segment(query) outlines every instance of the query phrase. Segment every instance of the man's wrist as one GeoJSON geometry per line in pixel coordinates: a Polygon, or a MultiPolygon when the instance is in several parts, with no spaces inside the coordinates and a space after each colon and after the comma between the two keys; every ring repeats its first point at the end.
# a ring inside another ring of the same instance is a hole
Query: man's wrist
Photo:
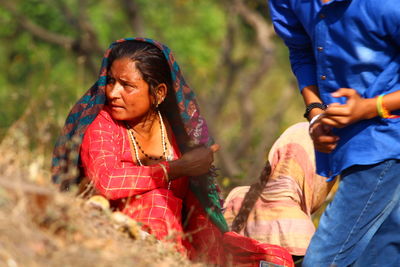
{"type": "Polygon", "coordinates": [[[311,119],[309,125],[309,134],[312,135],[314,128],[313,126],[318,122],[319,122],[320,119],[323,115],[323,113],[320,113],[318,114],[311,119]]]}
{"type": "Polygon", "coordinates": [[[323,114],[324,113],[321,113],[313,117],[312,118],[309,123],[309,128],[311,128],[323,114]]]}
{"type": "Polygon", "coordinates": [[[325,111],[320,109],[315,108],[317,109],[313,109],[310,113],[307,119],[309,122],[316,116],[320,114],[325,113],[325,111]]]}
{"type": "Polygon", "coordinates": [[[308,104],[305,111],[304,116],[306,118],[309,120],[311,120],[312,117],[316,115],[323,112],[327,107],[328,106],[324,104],[319,102],[313,102],[309,104],[308,104]],[[314,110],[318,110],[320,111],[316,114],[315,113],[314,110]],[[313,116],[309,116],[312,115],[313,115],[313,116]],[[314,113],[312,114],[310,113],[314,113]]]}

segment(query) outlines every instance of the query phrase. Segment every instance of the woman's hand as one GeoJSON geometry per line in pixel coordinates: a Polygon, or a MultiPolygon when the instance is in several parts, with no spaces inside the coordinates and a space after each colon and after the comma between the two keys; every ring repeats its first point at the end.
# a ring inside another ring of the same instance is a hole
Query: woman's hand
{"type": "Polygon", "coordinates": [[[325,125],[321,121],[324,116],[323,114],[321,117],[317,119],[317,121],[310,126],[310,135],[313,141],[315,149],[320,152],[326,153],[330,153],[336,148],[339,137],[334,135],[333,135],[331,126],[325,125]]]}
{"type": "Polygon", "coordinates": [[[202,175],[208,173],[212,164],[214,159],[213,154],[219,150],[219,145],[215,144],[209,148],[202,146],[197,147],[188,152],[184,153],[182,157],[177,160],[170,162],[170,169],[169,176],[172,178],[176,178],[184,176],[197,176],[202,175]]]}
{"type": "Polygon", "coordinates": [[[325,112],[324,116],[320,119],[323,124],[338,128],[342,128],[358,121],[372,118],[378,115],[376,108],[376,98],[363,98],[358,94],[356,90],[349,88],[341,88],[332,94],[333,97],[346,97],[348,101],[344,104],[334,103],[329,105],[325,112]]]}

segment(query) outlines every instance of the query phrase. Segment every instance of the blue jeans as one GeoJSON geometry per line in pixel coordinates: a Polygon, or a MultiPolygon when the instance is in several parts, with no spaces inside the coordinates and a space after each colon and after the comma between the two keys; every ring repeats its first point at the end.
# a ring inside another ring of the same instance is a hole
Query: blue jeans
{"type": "Polygon", "coordinates": [[[358,165],[349,168],[342,173],[342,179],[333,201],[328,206],[321,218],[318,228],[312,239],[303,262],[303,267],[354,266],[400,266],[400,160],[388,160],[378,164],[365,166],[358,165]]]}

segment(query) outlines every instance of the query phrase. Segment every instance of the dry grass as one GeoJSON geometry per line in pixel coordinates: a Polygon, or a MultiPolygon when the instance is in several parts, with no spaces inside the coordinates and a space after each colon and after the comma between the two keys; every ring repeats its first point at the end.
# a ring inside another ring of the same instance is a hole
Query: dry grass
{"type": "Polygon", "coordinates": [[[40,148],[30,151],[26,128],[19,123],[12,127],[7,135],[0,144],[0,266],[151,266],[202,266],[204,265],[191,263],[167,244],[158,242],[151,237],[144,240],[136,239],[122,224],[117,224],[110,219],[110,212],[101,210],[70,194],[58,193],[56,188],[50,182],[49,164],[51,155],[46,155],[40,148]]]}

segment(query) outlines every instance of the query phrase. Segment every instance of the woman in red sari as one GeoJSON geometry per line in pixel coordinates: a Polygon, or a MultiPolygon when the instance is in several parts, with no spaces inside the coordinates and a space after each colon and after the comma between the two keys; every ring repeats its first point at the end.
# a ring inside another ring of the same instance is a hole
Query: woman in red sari
{"type": "MultiPolygon", "coordinates": [[[[188,188],[189,184],[188,176],[196,176],[208,174],[213,158],[213,152],[217,149],[217,145],[195,148],[181,156],[169,120],[161,114],[173,112],[174,94],[167,94],[168,90],[172,90],[172,81],[169,66],[160,50],[149,43],[128,41],[117,44],[110,53],[105,92],[107,98],[106,105],[86,131],[81,147],[81,162],[86,176],[90,179],[98,193],[113,201],[114,206],[137,221],[142,223],[147,231],[161,240],[168,238],[174,240],[178,249],[184,252],[183,237],[182,213],[188,214],[190,209],[199,210],[200,206],[188,188]]],[[[208,230],[208,236],[202,234],[203,230],[194,234],[196,241],[204,237],[215,241],[215,229],[204,220],[205,225],[198,225],[208,230]]],[[[187,218],[190,225],[198,219],[193,216],[187,218]]],[[[207,253],[202,246],[195,249],[207,253]]],[[[185,247],[191,251],[189,244],[185,242],[185,247]]],[[[212,251],[218,252],[219,247],[215,247],[212,251]]],[[[206,244],[204,240],[198,245],[206,244]]]]}
{"type": "Polygon", "coordinates": [[[220,265],[226,265],[228,256],[236,264],[242,263],[248,266],[256,266],[260,260],[277,263],[277,266],[291,266],[292,262],[289,254],[281,247],[261,244],[254,240],[228,232],[227,225],[222,215],[220,202],[212,174],[213,153],[218,149],[209,135],[205,121],[200,115],[194,94],[186,84],[178,67],[168,48],[152,40],[137,38],[117,41],[106,52],[99,80],[73,108],[66,122],[63,133],[56,146],[53,161],[53,180],[67,190],[71,183],[80,182],[80,178],[74,177],[71,172],[76,164],[80,164],[81,169],[97,193],[102,195],[111,201],[113,208],[119,210],[143,224],[144,229],[161,240],[172,240],[180,252],[187,253],[191,259],[201,259],[220,265]],[[72,157],[77,150],[79,157],[72,157]]]}

